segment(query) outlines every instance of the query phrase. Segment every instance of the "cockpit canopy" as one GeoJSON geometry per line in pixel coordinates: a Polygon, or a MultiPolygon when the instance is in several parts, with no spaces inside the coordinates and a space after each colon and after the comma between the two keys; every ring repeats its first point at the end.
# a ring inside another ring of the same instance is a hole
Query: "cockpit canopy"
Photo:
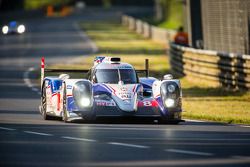
{"type": "Polygon", "coordinates": [[[97,69],[95,73],[95,82],[98,83],[119,84],[117,83],[120,81],[121,81],[125,84],[134,84],[138,83],[138,79],[136,73],[134,69],[97,69]]]}

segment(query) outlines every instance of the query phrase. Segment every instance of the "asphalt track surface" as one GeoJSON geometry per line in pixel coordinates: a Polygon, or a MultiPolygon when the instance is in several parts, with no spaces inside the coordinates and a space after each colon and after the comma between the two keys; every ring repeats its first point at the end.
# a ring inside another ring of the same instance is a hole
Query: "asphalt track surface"
{"type": "Polygon", "coordinates": [[[127,121],[111,123],[109,122],[98,122],[94,124],[74,123],[66,124],[59,120],[46,121],[39,115],[38,108],[40,101],[39,91],[36,85],[32,84],[32,75],[28,72],[34,68],[39,68],[41,56],[45,56],[49,64],[58,61],[66,63],[81,55],[88,55],[94,51],[95,47],[83,32],[79,31],[76,23],[80,20],[90,21],[119,16],[113,12],[107,13],[86,12],[80,15],[74,15],[67,18],[37,18],[27,20],[28,33],[20,36],[0,36],[0,156],[0,166],[87,166],[228,166],[250,166],[250,127],[237,125],[227,125],[216,123],[207,122],[187,121],[178,125],[160,125],[156,123],[127,121]]]}

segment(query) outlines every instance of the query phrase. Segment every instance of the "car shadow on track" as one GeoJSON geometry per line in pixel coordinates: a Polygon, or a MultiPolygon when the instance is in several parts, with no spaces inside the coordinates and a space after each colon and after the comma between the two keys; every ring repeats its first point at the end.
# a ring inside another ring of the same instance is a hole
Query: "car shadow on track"
{"type": "MultiPolygon", "coordinates": [[[[150,118],[145,118],[127,117],[122,118],[124,117],[112,118],[113,117],[109,118],[98,118],[94,121],[79,120],[75,120],[70,123],[81,124],[86,124],[84,123],[91,124],[153,124],[151,125],[160,124],[170,124],[168,125],[174,124],[174,125],[178,124],[177,122],[173,121],[165,121],[163,122],[156,119],[150,118]]],[[[182,122],[184,122],[183,120],[182,122]]]]}

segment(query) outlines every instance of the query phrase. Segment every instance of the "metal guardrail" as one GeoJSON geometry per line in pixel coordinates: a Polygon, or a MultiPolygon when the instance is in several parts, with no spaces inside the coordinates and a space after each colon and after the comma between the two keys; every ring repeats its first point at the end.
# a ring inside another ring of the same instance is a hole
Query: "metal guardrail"
{"type": "Polygon", "coordinates": [[[201,81],[208,82],[225,87],[237,89],[250,89],[250,55],[239,55],[230,53],[224,53],[213,51],[203,50],[185,47],[184,47],[171,43],[169,52],[170,57],[170,61],[171,67],[174,73],[180,76],[186,76],[191,79],[197,78],[201,81]]]}
{"type": "Polygon", "coordinates": [[[227,87],[231,89],[250,89],[250,55],[240,55],[229,53],[225,53],[214,51],[204,50],[191,48],[187,47],[183,47],[172,43],[173,37],[176,33],[176,31],[167,30],[152,26],[147,23],[129,16],[123,14],[122,19],[122,24],[132,30],[138,33],[143,35],[144,37],[149,38],[158,42],[165,42],[169,50],[170,62],[172,71],[176,74],[180,76],[185,76],[191,80],[194,81],[194,80],[207,82],[214,85],[219,86],[227,87]]]}

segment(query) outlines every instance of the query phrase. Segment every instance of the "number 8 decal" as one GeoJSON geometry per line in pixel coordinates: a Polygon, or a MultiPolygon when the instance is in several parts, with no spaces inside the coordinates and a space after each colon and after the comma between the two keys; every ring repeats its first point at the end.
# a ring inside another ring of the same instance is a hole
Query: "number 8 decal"
{"type": "Polygon", "coordinates": [[[152,106],[152,105],[151,101],[143,101],[143,105],[146,106],[152,106]]]}

